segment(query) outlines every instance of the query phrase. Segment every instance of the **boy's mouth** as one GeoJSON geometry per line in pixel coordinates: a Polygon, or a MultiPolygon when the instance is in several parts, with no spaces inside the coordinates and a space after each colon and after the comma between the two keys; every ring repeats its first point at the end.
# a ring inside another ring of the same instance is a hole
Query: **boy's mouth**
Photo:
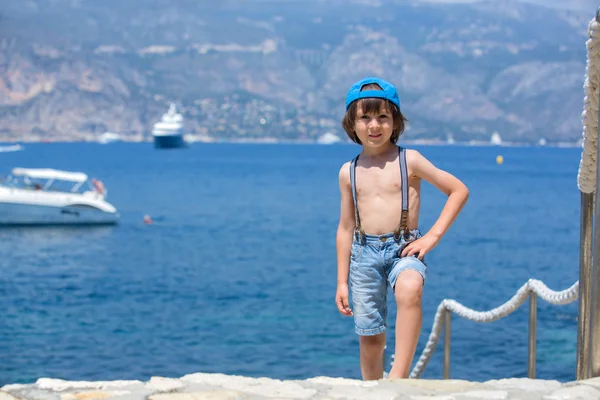
{"type": "Polygon", "coordinates": [[[380,133],[372,133],[368,135],[370,136],[369,137],[373,138],[377,138],[383,135],[380,133]]]}

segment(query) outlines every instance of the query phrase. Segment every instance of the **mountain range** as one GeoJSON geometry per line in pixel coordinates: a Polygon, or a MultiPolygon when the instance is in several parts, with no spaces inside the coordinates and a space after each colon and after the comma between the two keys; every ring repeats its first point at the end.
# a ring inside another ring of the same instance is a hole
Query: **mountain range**
{"type": "Polygon", "coordinates": [[[151,128],[172,101],[176,103],[185,117],[185,131],[204,140],[315,140],[326,132],[347,138],[341,127],[346,92],[353,82],[366,76],[378,75],[398,86],[404,115],[409,119],[406,139],[419,140],[487,141],[495,131],[505,140],[522,143],[555,142],[575,143],[580,139],[588,23],[595,17],[596,5],[588,0],[553,1],[486,0],[224,0],[216,1],[194,0],[6,0],[0,6],[0,141],[69,140],[93,140],[105,131],[115,132],[132,140],[148,139],[151,128]]]}

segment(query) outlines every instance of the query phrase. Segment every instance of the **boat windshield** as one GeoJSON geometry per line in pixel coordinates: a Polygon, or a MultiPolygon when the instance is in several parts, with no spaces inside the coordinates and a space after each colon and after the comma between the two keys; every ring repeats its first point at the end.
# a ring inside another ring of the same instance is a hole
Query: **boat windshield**
{"type": "Polygon", "coordinates": [[[36,178],[25,175],[13,175],[11,174],[0,181],[3,186],[28,190],[36,190],[58,192],[63,192],[80,193],[95,190],[87,179],[85,182],[75,182],[56,179],[52,179],[36,178]]]}

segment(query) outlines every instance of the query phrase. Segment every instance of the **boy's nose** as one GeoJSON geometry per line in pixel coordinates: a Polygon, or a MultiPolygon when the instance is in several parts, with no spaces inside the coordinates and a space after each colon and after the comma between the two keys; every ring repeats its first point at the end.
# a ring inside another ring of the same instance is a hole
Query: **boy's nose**
{"type": "Polygon", "coordinates": [[[377,118],[372,118],[369,122],[368,126],[371,127],[377,127],[379,126],[379,122],[377,118]]]}

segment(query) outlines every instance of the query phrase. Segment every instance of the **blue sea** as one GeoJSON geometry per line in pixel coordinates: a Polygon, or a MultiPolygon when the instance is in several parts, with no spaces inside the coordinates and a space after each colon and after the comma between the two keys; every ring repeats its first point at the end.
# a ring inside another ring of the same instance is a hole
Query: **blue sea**
{"type": "MultiPolygon", "coordinates": [[[[44,167],[84,172],[105,182],[109,201],[119,209],[122,218],[117,226],[74,228],[0,228],[0,384],[36,381],[40,377],[85,380],[148,379],[152,376],[177,377],[200,371],[284,379],[300,379],[318,376],[360,378],[358,342],[351,319],[339,315],[333,300],[336,288],[335,234],[339,215],[338,168],[360,150],[356,145],[193,144],[189,149],[155,150],[150,143],[60,144],[27,144],[24,151],[0,154],[0,173],[7,175],[13,167],[44,167]],[[143,215],[150,214],[155,224],[143,224],[143,215]]],[[[472,192],[462,214],[428,258],[429,276],[424,292],[424,322],[415,361],[428,338],[436,309],[443,299],[454,299],[476,310],[487,310],[506,302],[530,277],[541,280],[554,290],[566,289],[578,279],[580,197],[576,179],[581,150],[573,148],[533,148],[413,146],[438,166],[460,177],[472,192]],[[504,156],[504,164],[496,164],[497,155],[504,156]]],[[[477,380],[527,376],[528,303],[503,320],[485,325],[452,317],[451,378],[477,380]]],[[[556,307],[538,300],[537,377],[545,379],[574,380],[576,364],[577,303],[556,307]]],[[[424,183],[420,229],[425,232],[434,223],[444,204],[444,195],[424,183]]],[[[442,341],[422,377],[435,380],[442,377],[443,346],[442,341]]],[[[391,362],[395,313],[391,298],[386,363],[391,362]]]]}

